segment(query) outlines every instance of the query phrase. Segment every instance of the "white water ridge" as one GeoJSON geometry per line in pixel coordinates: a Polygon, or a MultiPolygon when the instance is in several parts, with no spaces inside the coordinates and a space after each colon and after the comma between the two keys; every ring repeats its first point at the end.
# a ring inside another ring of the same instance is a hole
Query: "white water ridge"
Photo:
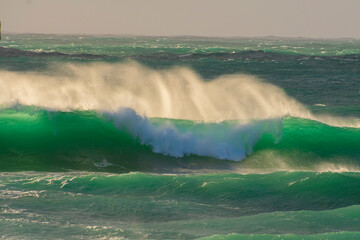
{"type": "Polygon", "coordinates": [[[105,115],[111,120],[118,129],[125,129],[142,144],[152,146],[153,152],[176,157],[180,157],[192,155],[211,157],[222,159],[238,161],[243,159],[252,153],[254,146],[265,133],[271,134],[276,142],[282,137],[282,123],[281,119],[264,120],[245,124],[234,122],[204,123],[180,124],[173,124],[164,120],[161,124],[155,124],[146,118],[138,115],[131,109],[120,109],[116,112],[109,112],[105,115]]]}

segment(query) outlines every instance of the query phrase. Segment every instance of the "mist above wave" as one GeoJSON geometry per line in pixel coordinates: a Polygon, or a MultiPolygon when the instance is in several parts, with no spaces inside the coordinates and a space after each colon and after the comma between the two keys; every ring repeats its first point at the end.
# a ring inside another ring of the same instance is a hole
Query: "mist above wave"
{"type": "Polygon", "coordinates": [[[20,73],[4,71],[0,71],[0,84],[1,88],[0,105],[7,105],[17,103],[24,105],[33,105],[58,110],[70,110],[74,109],[87,110],[115,111],[119,108],[130,108],[149,117],[157,117],[196,120],[211,121],[218,121],[230,119],[261,119],[279,117],[288,114],[292,115],[309,114],[304,107],[291,98],[287,97],[282,90],[272,85],[262,82],[254,77],[246,75],[228,75],[206,82],[194,72],[187,68],[175,68],[167,70],[153,70],[133,62],[122,64],[92,64],[88,65],[74,64],[60,65],[57,69],[60,74],[52,75],[46,75],[33,72],[20,73]]]}
{"type": "Polygon", "coordinates": [[[264,119],[280,118],[284,116],[290,116],[317,120],[331,125],[356,127],[360,125],[358,121],[327,116],[315,116],[296,100],[286,95],[283,90],[275,86],[264,82],[253,76],[241,74],[224,75],[210,81],[206,81],[189,68],[173,68],[165,70],[156,70],[148,68],[135,62],[111,64],[105,63],[81,64],[59,64],[54,67],[55,71],[52,75],[33,72],[22,72],[0,71],[0,105],[5,106],[16,104],[35,106],[49,109],[65,111],[74,110],[91,110],[115,112],[120,108],[131,108],[139,114],[149,117],[155,117],[194,120],[212,122],[235,119],[239,120],[264,119]]]}

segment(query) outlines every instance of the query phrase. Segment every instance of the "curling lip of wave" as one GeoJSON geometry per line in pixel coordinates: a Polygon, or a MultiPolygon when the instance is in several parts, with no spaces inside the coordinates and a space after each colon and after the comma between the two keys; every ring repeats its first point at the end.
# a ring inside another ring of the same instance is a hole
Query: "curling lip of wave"
{"type": "Polygon", "coordinates": [[[196,124],[192,125],[190,129],[185,128],[182,132],[180,127],[175,126],[169,122],[164,124],[158,125],[152,123],[145,117],[138,116],[132,109],[120,109],[116,112],[109,112],[105,114],[114,124],[118,129],[126,129],[131,135],[139,140],[141,144],[152,146],[153,152],[176,157],[181,157],[194,154],[200,156],[213,157],[219,159],[224,159],[236,161],[242,160],[253,152],[253,147],[265,133],[270,133],[276,142],[280,139],[282,131],[282,125],[280,119],[265,120],[241,125],[237,123],[218,123],[196,124]]]}

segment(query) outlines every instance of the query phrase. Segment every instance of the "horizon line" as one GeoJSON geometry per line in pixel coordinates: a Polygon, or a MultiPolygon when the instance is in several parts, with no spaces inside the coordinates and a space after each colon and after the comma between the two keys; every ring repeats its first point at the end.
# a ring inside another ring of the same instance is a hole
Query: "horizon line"
{"type": "Polygon", "coordinates": [[[360,37],[313,37],[299,36],[295,37],[287,36],[269,35],[259,36],[222,36],[202,35],[180,34],[169,35],[153,34],[155,35],[139,34],[125,34],[103,33],[97,33],[99,34],[93,33],[52,33],[30,32],[22,32],[2,31],[2,35],[7,35],[5,34],[12,35],[53,35],[76,36],[98,36],[131,37],[146,37],[157,38],[155,37],[162,38],[209,38],[214,39],[218,38],[223,39],[295,39],[318,40],[360,40],[360,37]]]}

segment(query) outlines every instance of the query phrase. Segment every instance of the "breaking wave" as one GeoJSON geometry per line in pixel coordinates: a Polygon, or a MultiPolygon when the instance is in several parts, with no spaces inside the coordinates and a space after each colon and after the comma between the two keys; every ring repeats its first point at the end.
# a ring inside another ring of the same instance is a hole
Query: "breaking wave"
{"type": "MultiPolygon", "coordinates": [[[[66,159],[78,159],[78,166],[71,166],[76,169],[88,169],[92,167],[114,167],[121,159],[158,158],[159,154],[170,157],[202,156],[217,159],[239,161],[247,158],[244,164],[250,167],[274,167],[287,169],[296,168],[314,169],[315,164],[301,159],[315,159],[316,165],[334,169],[344,168],[357,169],[359,165],[355,159],[360,155],[358,148],[359,135],[357,119],[314,115],[301,104],[287,95],[279,88],[248,75],[226,75],[210,81],[205,81],[189,68],[175,68],[167,70],[153,70],[133,62],[117,64],[70,64],[56,65],[57,72],[49,75],[32,72],[20,72],[0,71],[0,103],[2,107],[0,133],[2,137],[1,144],[3,159],[46,159],[49,155],[59,159],[58,165],[62,165],[66,159]],[[337,159],[324,163],[322,159],[332,159],[328,157],[337,159]],[[338,144],[338,139],[342,139],[342,143],[338,144]]],[[[3,163],[7,168],[12,164],[3,163]]],[[[132,165],[131,169],[139,169],[132,165]]]]}

